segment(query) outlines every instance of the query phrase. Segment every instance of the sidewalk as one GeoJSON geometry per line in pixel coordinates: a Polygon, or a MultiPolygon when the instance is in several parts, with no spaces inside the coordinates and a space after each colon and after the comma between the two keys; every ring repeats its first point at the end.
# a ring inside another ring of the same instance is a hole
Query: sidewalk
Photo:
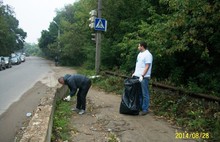
{"type": "MultiPolygon", "coordinates": [[[[121,96],[113,94],[108,94],[93,87],[89,91],[87,99],[87,113],[81,116],[74,111],[71,120],[71,126],[73,126],[72,137],[73,142],[77,141],[84,142],[101,142],[108,141],[108,139],[114,135],[122,142],[169,142],[184,141],[184,140],[178,139],[175,138],[175,133],[176,129],[169,124],[163,120],[156,118],[152,112],[144,116],[136,116],[124,115],[119,113],[119,108],[121,100],[121,96]]],[[[191,140],[185,140],[186,142],[191,140]]],[[[73,108],[75,105],[73,103],[73,108]]]]}

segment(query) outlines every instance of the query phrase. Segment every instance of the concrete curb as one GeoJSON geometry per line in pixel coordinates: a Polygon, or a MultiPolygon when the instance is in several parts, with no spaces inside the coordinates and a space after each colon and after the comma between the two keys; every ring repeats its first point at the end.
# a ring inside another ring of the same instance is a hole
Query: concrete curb
{"type": "Polygon", "coordinates": [[[52,129],[53,123],[53,116],[55,108],[56,101],[62,99],[65,94],[66,93],[68,88],[65,86],[63,86],[53,91],[49,97],[46,97],[41,100],[41,102],[37,108],[35,112],[35,113],[30,121],[28,126],[25,131],[20,141],[21,142],[50,142],[51,140],[52,129]]]}

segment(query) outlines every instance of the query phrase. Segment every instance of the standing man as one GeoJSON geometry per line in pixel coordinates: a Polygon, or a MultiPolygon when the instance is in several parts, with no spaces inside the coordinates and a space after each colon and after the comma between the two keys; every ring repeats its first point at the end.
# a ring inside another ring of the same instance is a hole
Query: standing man
{"type": "Polygon", "coordinates": [[[139,114],[144,115],[146,115],[148,113],[150,97],[149,90],[149,82],[151,75],[152,64],[153,58],[152,54],[148,51],[148,50],[146,42],[140,42],[138,49],[140,52],[137,57],[136,65],[135,70],[135,71],[132,76],[135,77],[139,78],[139,80],[141,83],[142,91],[142,95],[140,97],[140,104],[142,112],[139,114]]]}
{"type": "Polygon", "coordinates": [[[58,80],[59,83],[64,85],[68,85],[68,86],[70,90],[70,95],[63,99],[70,102],[71,97],[74,96],[78,89],[77,98],[77,102],[76,107],[71,110],[76,111],[81,115],[85,113],[86,105],[86,97],[89,89],[91,85],[91,80],[85,76],[83,75],[77,74],[71,75],[67,74],[63,77],[60,77],[58,80]]]}

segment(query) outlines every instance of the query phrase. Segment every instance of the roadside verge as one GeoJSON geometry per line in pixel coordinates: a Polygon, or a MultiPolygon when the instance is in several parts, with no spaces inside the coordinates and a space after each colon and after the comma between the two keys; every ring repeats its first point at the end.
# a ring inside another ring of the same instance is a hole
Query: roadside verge
{"type": "Polygon", "coordinates": [[[34,114],[20,141],[21,142],[28,142],[26,141],[33,142],[49,142],[51,139],[52,128],[53,122],[53,116],[55,108],[55,104],[57,100],[61,99],[66,92],[67,91],[67,87],[66,86],[62,86],[62,87],[55,89],[57,90],[52,91],[50,96],[48,97],[43,98],[40,103],[36,109],[34,114]]]}

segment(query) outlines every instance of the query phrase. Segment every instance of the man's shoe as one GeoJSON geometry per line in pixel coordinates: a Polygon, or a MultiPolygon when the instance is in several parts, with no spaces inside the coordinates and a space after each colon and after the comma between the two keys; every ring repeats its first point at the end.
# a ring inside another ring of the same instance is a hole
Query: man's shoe
{"type": "Polygon", "coordinates": [[[143,111],[139,113],[141,114],[139,115],[144,115],[148,114],[148,111],[143,111]]]}
{"type": "Polygon", "coordinates": [[[83,115],[85,112],[85,110],[80,110],[78,114],[81,115],[83,115]]]}
{"type": "Polygon", "coordinates": [[[75,108],[70,109],[73,111],[79,112],[80,110],[79,109],[74,107],[75,108]]]}

